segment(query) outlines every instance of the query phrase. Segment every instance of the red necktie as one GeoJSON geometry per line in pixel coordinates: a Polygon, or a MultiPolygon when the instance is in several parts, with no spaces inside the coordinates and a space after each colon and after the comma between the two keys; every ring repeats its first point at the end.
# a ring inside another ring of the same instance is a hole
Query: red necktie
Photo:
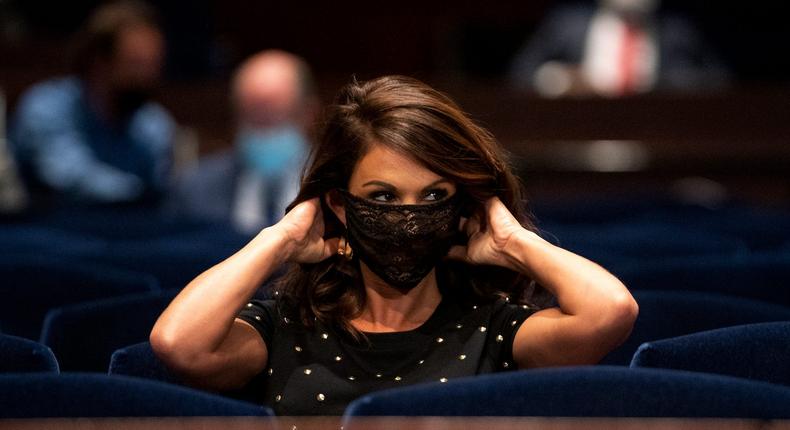
{"type": "Polygon", "coordinates": [[[633,93],[636,85],[637,51],[641,36],[641,30],[635,25],[626,22],[625,24],[621,47],[619,69],[620,67],[620,94],[624,95],[633,93]]]}

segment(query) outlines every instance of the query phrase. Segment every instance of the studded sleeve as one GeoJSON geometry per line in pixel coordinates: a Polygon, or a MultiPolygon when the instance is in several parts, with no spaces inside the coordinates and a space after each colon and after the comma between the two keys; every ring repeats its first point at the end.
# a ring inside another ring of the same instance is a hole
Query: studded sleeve
{"type": "Polygon", "coordinates": [[[242,308],[237,317],[253,326],[260,334],[266,345],[270,347],[274,332],[277,309],[274,300],[253,300],[242,308]]]}
{"type": "Polygon", "coordinates": [[[516,334],[521,325],[529,316],[533,314],[536,310],[527,306],[511,304],[502,300],[495,304],[491,319],[490,327],[492,330],[490,335],[491,340],[500,346],[500,348],[493,348],[498,356],[496,360],[500,369],[507,370],[515,369],[515,364],[513,358],[513,345],[516,334]]]}

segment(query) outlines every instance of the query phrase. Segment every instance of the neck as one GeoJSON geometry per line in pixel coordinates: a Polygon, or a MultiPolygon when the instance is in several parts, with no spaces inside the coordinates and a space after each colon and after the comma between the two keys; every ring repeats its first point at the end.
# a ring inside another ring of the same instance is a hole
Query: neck
{"type": "Polygon", "coordinates": [[[415,287],[407,291],[402,291],[388,285],[372,272],[364,263],[360,263],[363,281],[365,286],[366,298],[365,305],[360,316],[352,321],[352,325],[359,330],[365,332],[395,332],[412,330],[417,328],[427,321],[440,303],[442,298],[438,286],[434,269],[415,287]]]}

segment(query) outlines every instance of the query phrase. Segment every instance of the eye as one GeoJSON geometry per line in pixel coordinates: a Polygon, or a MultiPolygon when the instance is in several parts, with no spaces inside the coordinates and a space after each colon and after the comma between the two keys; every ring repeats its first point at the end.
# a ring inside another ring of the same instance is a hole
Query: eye
{"type": "Polygon", "coordinates": [[[427,201],[438,201],[444,199],[448,195],[448,191],[442,188],[433,189],[428,191],[425,195],[424,199],[427,201]]]}
{"type": "Polygon", "coordinates": [[[375,191],[369,194],[368,198],[374,201],[379,202],[388,203],[393,201],[397,198],[394,194],[388,191],[375,191]]]}

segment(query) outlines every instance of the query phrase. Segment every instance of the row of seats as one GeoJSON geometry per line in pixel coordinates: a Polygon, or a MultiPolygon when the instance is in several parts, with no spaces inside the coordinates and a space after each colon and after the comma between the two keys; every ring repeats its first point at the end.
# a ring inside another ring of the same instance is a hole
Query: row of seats
{"type": "Polygon", "coordinates": [[[172,384],[138,378],[89,373],[68,373],[59,375],[48,373],[9,373],[0,375],[0,418],[103,417],[153,417],[194,416],[273,416],[269,408],[172,384]]]}
{"type": "MultiPolygon", "coordinates": [[[[458,379],[444,384],[430,383],[373,393],[354,400],[345,411],[344,428],[352,428],[356,416],[484,416],[599,417],[696,417],[790,419],[790,386],[714,374],[651,368],[628,368],[620,366],[584,366],[523,371],[458,379]]],[[[70,373],[60,375],[42,373],[32,374],[13,373],[0,375],[0,418],[147,416],[268,416],[273,414],[267,407],[148,379],[114,375],[70,373]]]]}
{"type": "Polygon", "coordinates": [[[46,264],[56,264],[89,265],[130,272],[147,274],[154,277],[162,289],[180,288],[208,267],[224,259],[243,246],[251,238],[247,235],[239,234],[227,223],[211,223],[167,216],[148,210],[116,209],[103,208],[99,209],[64,209],[0,225],[0,261],[28,258],[46,264]]]}
{"type": "MultiPolygon", "coordinates": [[[[0,289],[7,300],[0,301],[0,331],[40,341],[54,349],[65,371],[102,371],[106,369],[112,351],[125,345],[146,340],[154,321],[176,294],[178,290],[159,290],[155,279],[148,275],[112,270],[100,270],[83,265],[43,264],[33,261],[6,259],[0,263],[0,273],[5,273],[0,289]]],[[[636,349],[644,342],[727,326],[770,321],[790,320],[790,309],[787,290],[781,279],[790,279],[790,260],[785,255],[757,260],[715,264],[707,260],[690,260],[686,263],[661,266],[649,264],[618,274],[631,289],[640,306],[640,314],[630,339],[603,360],[604,364],[627,365],[636,349]]]]}
{"type": "Polygon", "coordinates": [[[345,411],[344,428],[352,428],[356,416],[521,416],[544,417],[696,417],[783,419],[790,418],[790,387],[725,376],[672,370],[645,368],[633,369],[617,366],[585,366],[579,367],[542,369],[461,379],[447,382],[407,387],[374,393],[357,399],[345,411]]]}
{"type": "MultiPolygon", "coordinates": [[[[39,336],[22,336],[39,341],[53,350],[63,371],[78,371],[101,372],[107,369],[112,351],[121,347],[146,340],[155,321],[176,294],[176,290],[169,290],[130,295],[68,305],[52,309],[47,312],[39,336]]],[[[602,360],[602,364],[619,365],[628,365],[637,349],[643,343],[722,327],[772,321],[790,321],[790,307],[779,304],[719,294],[685,291],[640,290],[632,292],[640,306],[640,312],[631,335],[625,342],[602,360]]],[[[7,320],[13,309],[2,319],[7,320]]],[[[6,332],[13,335],[20,335],[13,332],[6,332]]]]}
{"type": "MultiPolygon", "coordinates": [[[[724,376],[655,369],[631,369],[620,367],[584,367],[545,369],[460,379],[443,384],[427,384],[373,393],[355,400],[346,409],[343,428],[354,428],[354,417],[385,416],[529,416],[552,417],[696,417],[782,419],[790,418],[790,387],[724,376]]],[[[92,417],[242,416],[273,416],[269,408],[169,384],[137,378],[96,374],[71,373],[62,375],[42,374],[0,374],[0,418],[92,417]]]]}
{"type": "MultiPolygon", "coordinates": [[[[790,251],[790,218],[785,211],[761,209],[735,205],[715,210],[654,199],[607,202],[583,202],[572,205],[534,205],[541,232],[547,239],[600,263],[614,272],[646,263],[654,264],[684,261],[688,258],[731,261],[783,251],[786,256],[790,251]]],[[[236,233],[230,226],[219,223],[209,223],[164,216],[149,211],[105,210],[62,210],[0,225],[0,260],[22,256],[55,257],[73,262],[84,262],[153,275],[164,289],[180,288],[200,272],[243,246],[250,237],[236,233]]]]}
{"type": "MultiPolygon", "coordinates": [[[[356,428],[354,417],[387,416],[528,416],[551,417],[695,417],[774,419],[790,419],[790,387],[724,376],[655,369],[630,369],[621,367],[589,366],[585,367],[545,369],[460,379],[443,384],[427,384],[378,392],[357,399],[347,407],[343,421],[343,428],[356,428]]],[[[0,418],[98,417],[242,416],[273,416],[270,408],[169,384],[137,378],[85,373],[60,374],[0,374],[0,418]]]]}
{"type": "MultiPolygon", "coordinates": [[[[790,366],[785,365],[790,361],[790,319],[784,321],[749,324],[696,332],[689,334],[644,342],[637,348],[627,365],[631,367],[656,367],[710,373],[716,373],[781,384],[790,385],[790,366]]],[[[17,372],[60,372],[61,367],[56,356],[48,346],[16,336],[0,335],[0,350],[3,354],[0,360],[0,373],[17,372]]],[[[112,353],[109,365],[109,373],[133,376],[170,382],[179,382],[155,356],[148,342],[142,342],[117,349],[112,353]]]]}

